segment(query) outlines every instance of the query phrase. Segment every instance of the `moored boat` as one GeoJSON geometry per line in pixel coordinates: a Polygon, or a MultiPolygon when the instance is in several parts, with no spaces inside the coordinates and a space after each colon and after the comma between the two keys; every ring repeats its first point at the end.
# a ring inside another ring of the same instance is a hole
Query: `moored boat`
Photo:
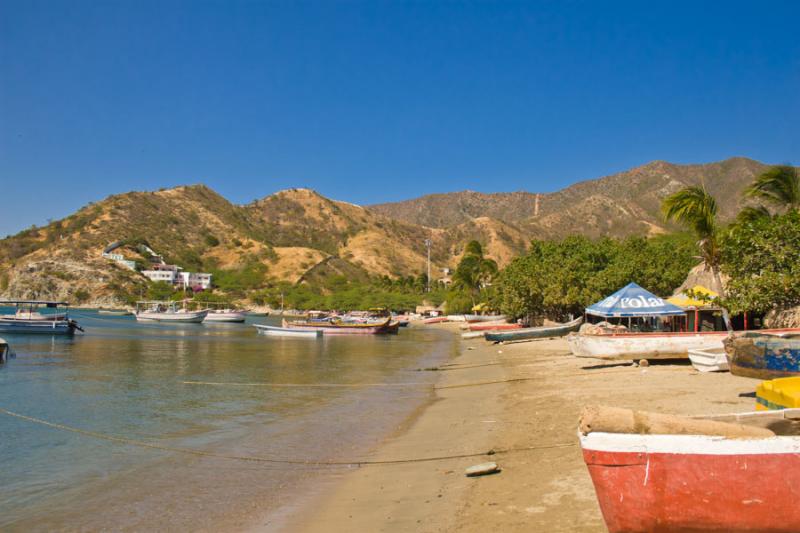
{"type": "Polygon", "coordinates": [[[308,338],[321,338],[324,334],[322,330],[317,328],[311,328],[305,329],[297,327],[293,328],[275,326],[259,324],[252,324],[257,329],[259,334],[270,336],[283,337],[308,338]]]}
{"type": "Polygon", "coordinates": [[[725,340],[725,349],[730,366],[731,373],[735,375],[767,380],[775,378],[800,375],[800,330],[794,329],[784,330],[767,330],[737,333],[725,340]]]}
{"type": "Polygon", "coordinates": [[[396,332],[399,327],[399,323],[391,324],[391,317],[381,322],[353,323],[347,323],[335,319],[325,320],[315,320],[291,322],[283,321],[283,327],[287,328],[302,329],[310,329],[315,328],[321,330],[326,335],[379,334],[396,332]]]}
{"type": "Polygon", "coordinates": [[[504,315],[487,315],[467,314],[465,315],[457,315],[464,318],[460,321],[465,321],[469,323],[483,322],[504,321],[507,317],[504,315]]]}
{"type": "Polygon", "coordinates": [[[201,323],[207,316],[209,310],[193,311],[189,311],[184,308],[179,309],[176,302],[152,301],[137,302],[137,309],[135,316],[138,321],[149,321],[169,323],[201,323]]]}
{"type": "MultiPolygon", "coordinates": [[[[795,494],[800,484],[800,438],[797,427],[800,408],[781,411],[763,411],[723,416],[692,418],[689,427],[699,422],[723,422],[713,431],[697,431],[675,424],[672,430],[648,434],[638,431],[587,430],[582,422],[579,439],[605,522],[609,532],[693,531],[738,532],[800,532],[800,508],[796,504],[795,494]],[[764,432],[766,427],[775,433],[764,432]]],[[[632,421],[643,418],[643,412],[631,416],[632,421]]]]}
{"type": "Polygon", "coordinates": [[[729,371],[729,365],[724,349],[720,348],[706,350],[696,349],[688,349],[688,356],[694,368],[701,372],[710,372],[729,371]]]}
{"type": "Polygon", "coordinates": [[[15,310],[14,314],[0,315],[0,333],[26,334],[72,335],[77,330],[83,331],[76,321],[69,318],[69,304],[65,302],[26,300],[6,300],[0,302],[0,306],[13,306],[15,310]],[[53,313],[42,313],[38,309],[53,309],[53,313]]]}
{"type": "Polygon", "coordinates": [[[218,310],[211,309],[208,313],[204,320],[206,322],[229,323],[244,323],[246,319],[246,312],[229,309],[216,309],[218,310]]]}
{"type": "Polygon", "coordinates": [[[572,321],[551,326],[545,326],[515,329],[510,331],[486,331],[483,336],[487,341],[496,342],[505,342],[531,340],[540,338],[561,337],[575,331],[577,331],[583,321],[582,316],[572,321]]]}

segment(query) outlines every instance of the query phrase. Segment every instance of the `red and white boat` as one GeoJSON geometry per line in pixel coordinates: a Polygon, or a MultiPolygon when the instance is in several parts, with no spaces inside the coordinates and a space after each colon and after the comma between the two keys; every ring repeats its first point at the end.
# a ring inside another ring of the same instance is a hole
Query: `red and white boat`
{"type": "Polygon", "coordinates": [[[470,331],[501,331],[521,329],[521,325],[517,323],[497,322],[491,322],[489,323],[481,323],[469,324],[468,329],[470,331]]]}
{"type": "Polygon", "coordinates": [[[767,427],[777,436],[764,438],[743,438],[682,434],[646,434],[591,432],[579,435],[585,461],[589,470],[606,524],[610,532],[787,532],[800,532],[800,506],[796,503],[800,488],[800,438],[797,434],[800,409],[765,411],[723,416],[703,417],[711,420],[767,427]]]}
{"type": "Polygon", "coordinates": [[[422,322],[424,324],[434,324],[448,322],[449,320],[447,316],[433,316],[435,317],[431,317],[423,319],[422,322]]]}

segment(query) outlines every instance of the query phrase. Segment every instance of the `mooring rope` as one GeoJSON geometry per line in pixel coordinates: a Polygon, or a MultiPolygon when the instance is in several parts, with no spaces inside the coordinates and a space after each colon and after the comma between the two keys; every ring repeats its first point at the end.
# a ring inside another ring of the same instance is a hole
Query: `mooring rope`
{"type": "Polygon", "coordinates": [[[201,450],[163,445],[86,430],[49,421],[0,408],[0,413],[12,417],[56,429],[102,440],[163,451],[220,459],[290,465],[343,467],[354,466],[386,465],[441,461],[445,460],[488,456],[518,452],[572,447],[576,446],[574,442],[494,450],[470,453],[414,458],[378,460],[330,461],[287,459],[269,457],[222,454],[201,450]]]}

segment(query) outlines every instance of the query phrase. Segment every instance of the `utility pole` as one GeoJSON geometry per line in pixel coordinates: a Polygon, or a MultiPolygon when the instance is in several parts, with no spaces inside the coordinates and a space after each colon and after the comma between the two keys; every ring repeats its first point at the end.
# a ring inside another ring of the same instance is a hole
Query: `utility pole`
{"type": "Polygon", "coordinates": [[[427,248],[427,283],[426,292],[431,292],[431,262],[430,264],[431,248],[432,243],[431,239],[425,239],[424,243],[427,248]]]}

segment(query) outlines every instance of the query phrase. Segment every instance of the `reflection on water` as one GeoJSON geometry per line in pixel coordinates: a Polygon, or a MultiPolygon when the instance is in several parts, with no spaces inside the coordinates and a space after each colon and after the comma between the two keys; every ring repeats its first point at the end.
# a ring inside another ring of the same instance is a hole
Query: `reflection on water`
{"type": "MultiPolygon", "coordinates": [[[[351,459],[362,455],[430,395],[431,373],[411,371],[450,356],[455,348],[454,338],[444,332],[411,328],[395,336],[337,337],[318,339],[284,339],[259,336],[249,324],[179,325],[143,324],[130,317],[107,317],[83,310],[75,316],[88,333],[73,337],[5,336],[18,355],[0,368],[0,407],[34,417],[100,433],[172,447],[198,449],[222,454],[310,460],[351,459]],[[300,387],[233,386],[237,383],[320,384],[413,383],[424,386],[300,387]]],[[[0,415],[0,527],[31,528],[210,528],[232,513],[244,513],[251,508],[291,504],[297,492],[290,490],[317,475],[319,469],[268,463],[248,463],[189,455],[109,442],[0,415]]]]}

